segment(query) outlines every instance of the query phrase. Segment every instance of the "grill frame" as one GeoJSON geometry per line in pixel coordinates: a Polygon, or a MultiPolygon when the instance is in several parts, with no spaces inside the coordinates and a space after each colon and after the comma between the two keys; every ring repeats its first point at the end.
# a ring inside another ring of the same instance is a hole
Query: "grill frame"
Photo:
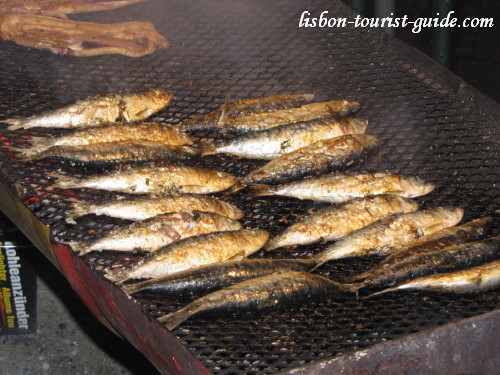
{"type": "MultiPolygon", "coordinates": [[[[210,10],[199,1],[186,2],[188,9],[183,11],[181,2],[170,2],[172,14],[150,13],[152,9],[166,9],[159,0],[143,7],[134,6],[140,14],[148,15],[171,43],[170,49],[152,56],[136,60],[113,56],[76,60],[2,43],[12,61],[4,59],[1,73],[4,102],[0,106],[5,117],[35,114],[92,94],[123,89],[138,89],[152,86],[163,79],[170,80],[176,97],[170,107],[156,115],[153,120],[175,123],[193,114],[212,110],[222,104],[226,94],[238,98],[314,90],[320,100],[340,98],[358,100],[364,105],[360,115],[370,120],[369,133],[382,138],[383,144],[379,151],[356,169],[384,169],[431,178],[440,186],[431,196],[418,199],[426,206],[466,204],[465,221],[494,213],[499,194],[489,188],[494,185],[495,158],[499,151],[494,139],[498,105],[423,55],[377,30],[362,31],[351,28],[338,31],[337,35],[328,30],[299,30],[282,40],[296,16],[301,9],[329,9],[331,13],[353,17],[352,13],[341,3],[305,5],[273,3],[271,9],[289,17],[274,28],[270,26],[272,17],[260,1],[239,31],[237,20],[249,8],[242,2],[219,1],[210,10]],[[188,20],[199,20],[202,10],[208,11],[204,27],[192,36],[181,36],[188,20]],[[253,24],[262,28],[253,36],[246,38],[255,45],[236,48],[253,24]],[[256,43],[270,37],[268,56],[251,55],[253,48],[265,53],[256,43]],[[217,25],[216,9],[227,9],[227,24],[217,25]],[[159,77],[148,75],[142,77],[135,70],[150,66],[159,77]],[[377,76],[380,72],[393,73],[389,85],[377,76]],[[358,55],[361,50],[374,52],[368,59],[358,55]],[[302,40],[309,40],[312,44],[296,51],[302,40]],[[63,85],[75,81],[70,92],[63,85]],[[183,50],[186,40],[196,43],[183,50]],[[398,97],[401,93],[410,95],[404,101],[398,97]],[[225,37],[220,34],[229,30],[235,33],[225,37]],[[176,22],[175,14],[186,17],[176,22]],[[471,148],[463,146],[472,139],[471,148]],[[325,56],[328,63],[320,63],[325,56]]],[[[168,341],[168,346],[181,362],[181,368],[195,368],[200,372],[232,373],[233,369],[217,369],[218,364],[201,350],[195,350],[181,329],[175,331],[180,340],[165,332],[141,311],[150,312],[149,302],[143,302],[138,310],[121,292],[101,277],[103,268],[132,261],[135,256],[89,255],[80,259],[59,243],[61,239],[85,239],[94,237],[125,222],[117,219],[83,218],[75,228],[61,221],[68,206],[64,199],[73,196],[74,191],[48,191],[46,172],[52,168],[63,168],[65,173],[93,173],[49,160],[33,163],[31,170],[20,164],[10,146],[27,142],[29,136],[61,132],[42,130],[8,132],[0,125],[1,137],[2,183],[12,191],[1,194],[12,197],[13,204],[1,207],[24,232],[51,256],[49,237],[55,250],[52,260],[58,264],[82,298],[96,315],[139,348],[164,372],[177,371],[174,360],[166,361],[170,352],[156,347],[168,341]],[[19,220],[20,212],[31,221],[50,226],[50,232],[34,233],[32,228],[19,220]],[[132,314],[122,314],[111,308],[110,300],[120,307],[133,310],[132,314]],[[97,295],[105,290],[109,295],[109,301],[97,295]],[[125,319],[133,319],[134,327],[128,327],[125,319]],[[138,327],[152,337],[136,332],[138,327]],[[183,343],[192,351],[184,350],[183,343]]],[[[246,228],[272,222],[274,233],[307,212],[324,206],[307,202],[294,202],[286,198],[245,199],[243,195],[236,195],[234,200],[247,211],[261,205],[253,215],[242,220],[246,228]],[[270,210],[274,206],[286,211],[286,219],[279,222],[269,215],[259,218],[254,217],[270,210]]],[[[294,329],[287,344],[285,339],[273,347],[272,335],[267,335],[268,353],[293,346],[293,338],[304,328],[307,314],[299,309],[264,316],[258,321],[289,319],[294,329]]],[[[227,157],[208,157],[202,163],[241,175],[261,163],[227,157]]],[[[366,268],[377,259],[371,258],[358,265],[350,261],[336,263],[319,272],[336,278],[366,268]]],[[[216,336],[222,321],[203,320],[187,326],[192,337],[216,336]],[[208,330],[200,329],[208,321],[211,325],[208,330]]],[[[388,298],[418,307],[422,299],[444,299],[423,293],[378,298],[378,306],[388,298]]],[[[295,252],[274,252],[270,256],[306,257],[320,249],[310,245],[295,252]]],[[[124,11],[117,10],[78,18],[107,22],[115,16],[124,18],[124,11]]],[[[313,356],[305,361],[300,355],[282,371],[301,367],[310,361],[320,361],[323,356],[313,356]]],[[[343,350],[324,349],[328,355],[333,356],[364,347],[352,343],[354,336],[348,336],[351,344],[343,350]]],[[[268,371],[252,363],[233,366],[246,373],[268,371]]],[[[85,191],[78,196],[88,199],[103,199],[114,194],[85,191]]],[[[498,291],[484,294],[491,305],[498,307],[498,291]]],[[[465,316],[452,312],[446,322],[461,320],[465,316]]],[[[450,304],[456,308],[457,297],[443,297],[450,304]]],[[[402,337],[411,340],[405,331],[389,338],[402,337]]],[[[253,361],[259,361],[259,349],[254,349],[253,361]]],[[[220,350],[216,356],[220,363],[225,362],[220,350]]],[[[345,330],[358,329],[348,321],[345,330]]],[[[363,342],[371,348],[379,340],[363,342]]],[[[433,321],[424,328],[434,328],[439,322],[433,321]]],[[[327,316],[324,304],[316,307],[327,316]]],[[[244,322],[243,316],[234,322],[244,322]]]]}

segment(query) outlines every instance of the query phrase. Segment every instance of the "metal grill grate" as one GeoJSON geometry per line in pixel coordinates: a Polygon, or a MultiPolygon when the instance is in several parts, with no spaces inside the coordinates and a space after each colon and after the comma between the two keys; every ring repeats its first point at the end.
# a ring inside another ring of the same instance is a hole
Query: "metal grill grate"
{"type": "MultiPolygon", "coordinates": [[[[497,128],[498,106],[419,54],[385,38],[380,31],[348,28],[332,29],[298,29],[298,20],[302,11],[308,10],[314,15],[328,9],[330,15],[353,17],[343,5],[335,2],[261,1],[151,1],[127,9],[79,16],[83,20],[110,22],[127,19],[126,13],[151,20],[170,42],[168,49],[141,59],[107,56],[78,59],[22,48],[9,43],[2,43],[0,78],[0,113],[5,117],[32,115],[93,94],[160,86],[172,89],[176,95],[171,106],[152,119],[173,124],[192,115],[208,112],[222,105],[225,97],[243,98],[285,93],[315,92],[318,101],[341,98],[361,101],[363,108],[359,115],[370,120],[368,132],[384,141],[378,152],[356,169],[385,170],[419,176],[434,182],[440,187],[421,201],[425,206],[458,205],[466,208],[464,221],[496,213],[499,201],[497,174],[499,145],[497,128]]],[[[427,293],[401,293],[365,300],[344,296],[278,312],[192,319],[173,332],[211,372],[223,374],[246,373],[272,373],[333,356],[498,308],[500,300],[498,290],[478,296],[452,296],[427,293]]],[[[48,160],[27,164],[19,162],[10,146],[23,147],[31,136],[59,133],[63,131],[35,130],[10,132],[0,123],[0,158],[3,180],[13,187],[22,201],[45,223],[50,225],[56,238],[62,240],[80,240],[93,238],[123,224],[123,220],[92,216],[81,218],[75,226],[63,221],[70,197],[97,201],[113,198],[116,194],[85,190],[51,190],[47,174],[57,168],[69,174],[88,174],[96,171],[80,169],[48,160]]],[[[275,234],[307,213],[324,205],[276,197],[249,200],[243,192],[228,198],[248,214],[242,221],[245,227],[267,229],[275,234]]],[[[210,156],[194,161],[195,165],[219,169],[242,176],[261,163],[227,156],[210,156]]],[[[317,271],[334,279],[364,270],[378,260],[374,257],[334,262],[317,271]]],[[[110,253],[86,255],[86,261],[98,270],[135,260],[138,256],[110,253]]],[[[149,298],[138,301],[153,317],[180,307],[182,302],[149,298]]],[[[322,245],[309,245],[292,252],[280,251],[254,256],[307,257],[321,249],[322,245]]]]}

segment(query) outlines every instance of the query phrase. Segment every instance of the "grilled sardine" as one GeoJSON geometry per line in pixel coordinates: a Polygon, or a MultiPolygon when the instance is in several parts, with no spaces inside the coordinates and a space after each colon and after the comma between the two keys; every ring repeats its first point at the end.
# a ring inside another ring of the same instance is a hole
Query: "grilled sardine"
{"type": "Polygon", "coordinates": [[[82,255],[92,251],[96,251],[109,250],[131,252],[136,251],[154,251],[173,242],[190,237],[208,233],[215,232],[238,230],[242,228],[241,223],[220,215],[213,213],[196,212],[182,212],[159,215],[155,217],[118,228],[110,232],[102,237],[92,241],[73,242],[69,243],[73,249],[82,255]]]}
{"type": "Polygon", "coordinates": [[[193,211],[212,212],[237,220],[244,216],[244,212],[233,205],[211,196],[190,194],[175,194],[173,195],[161,195],[135,196],[131,198],[115,200],[101,203],[94,203],[77,200],[72,201],[72,207],[69,213],[66,217],[66,221],[70,223],[74,223],[74,219],[81,216],[89,214],[102,215],[137,221],[144,220],[158,215],[172,212],[193,211]]]}
{"type": "Polygon", "coordinates": [[[51,186],[58,188],[88,188],[106,190],[136,194],[161,193],[174,193],[172,192],[202,194],[223,191],[235,184],[238,180],[233,176],[223,172],[173,164],[164,164],[160,166],[146,166],[111,172],[82,178],[74,177],[53,173],[50,176],[59,180],[51,186]]]}
{"type": "Polygon", "coordinates": [[[394,194],[409,198],[421,196],[427,194],[435,188],[434,184],[422,180],[417,177],[409,177],[391,173],[375,172],[373,173],[341,174],[332,174],[314,178],[309,178],[294,182],[277,186],[259,185],[252,185],[249,195],[254,197],[278,195],[325,202],[338,203],[344,202],[357,197],[381,194],[394,194]]]}
{"type": "Polygon", "coordinates": [[[314,257],[319,266],[330,260],[343,258],[376,254],[386,254],[392,252],[394,248],[404,245],[420,237],[457,224],[462,219],[464,211],[462,208],[445,208],[439,207],[431,209],[407,213],[395,214],[386,217],[355,231],[336,242],[314,257]]]}
{"type": "Polygon", "coordinates": [[[224,125],[229,119],[233,119],[239,116],[245,116],[260,113],[269,112],[297,107],[310,102],[315,99],[313,94],[301,94],[299,95],[282,95],[251,99],[238,100],[235,104],[227,103],[220,108],[204,115],[198,116],[184,120],[179,125],[180,129],[187,131],[212,131],[217,129],[221,130],[225,130],[224,125]]]}
{"type": "Polygon", "coordinates": [[[233,119],[228,119],[224,125],[226,131],[239,133],[243,132],[264,130],[287,124],[302,122],[331,117],[344,117],[358,110],[360,106],[358,102],[344,100],[307,104],[297,108],[286,109],[268,113],[262,113],[253,115],[237,117],[233,119]]]}
{"type": "Polygon", "coordinates": [[[378,147],[379,143],[378,139],[372,136],[361,134],[353,134],[322,140],[288,153],[282,155],[263,166],[255,170],[240,180],[241,183],[246,185],[253,184],[270,184],[283,183],[289,180],[296,180],[305,176],[323,173],[329,171],[342,169],[350,166],[360,159],[364,155],[378,147]]]}
{"type": "Polygon", "coordinates": [[[419,238],[400,248],[396,248],[394,252],[377,265],[362,273],[349,278],[347,280],[360,280],[381,272],[385,272],[385,268],[393,264],[404,261],[408,258],[416,254],[432,252],[450,246],[473,241],[477,241],[486,236],[491,229],[493,224],[493,217],[487,217],[479,219],[454,227],[446,228],[431,234],[419,238]]]}
{"type": "Polygon", "coordinates": [[[204,154],[217,153],[224,153],[243,157],[270,160],[318,141],[343,135],[350,134],[360,134],[365,132],[367,125],[366,121],[351,118],[345,119],[340,119],[330,118],[297,123],[243,135],[236,138],[210,144],[204,145],[207,150],[204,154]]]}
{"type": "Polygon", "coordinates": [[[480,293],[500,286],[500,259],[489,263],[468,269],[447,273],[439,273],[409,281],[392,288],[386,289],[380,292],[372,294],[372,296],[394,291],[411,289],[422,290],[427,290],[436,292],[457,293],[480,293]]]}
{"type": "Polygon", "coordinates": [[[315,264],[311,259],[247,259],[239,261],[230,261],[219,263],[211,264],[173,274],[162,278],[144,281],[134,284],[124,284],[123,287],[126,292],[130,294],[144,293],[167,294],[173,294],[177,295],[182,294],[195,295],[199,293],[208,293],[249,279],[263,276],[278,272],[299,271],[308,272],[315,264]]]}
{"type": "Polygon", "coordinates": [[[26,118],[17,118],[2,120],[10,125],[7,129],[12,130],[22,128],[42,127],[59,128],[84,127],[98,125],[104,123],[111,123],[117,121],[124,121],[129,122],[142,120],[161,110],[168,105],[173,96],[172,91],[161,89],[150,89],[143,92],[132,94],[112,94],[100,95],[77,101],[73,104],[61,108],[56,110],[26,118]]]}
{"type": "Polygon", "coordinates": [[[379,196],[367,197],[354,199],[339,206],[329,207],[309,216],[294,224],[281,233],[271,239],[264,247],[267,250],[271,250],[281,247],[313,243],[319,241],[329,241],[336,240],[348,234],[392,213],[398,213],[411,212],[418,209],[418,204],[412,200],[393,195],[381,195],[379,196]]]}
{"type": "Polygon", "coordinates": [[[211,233],[186,239],[166,246],[146,256],[137,263],[129,267],[111,271],[106,275],[110,280],[121,283],[133,279],[158,278],[204,265],[226,261],[232,259],[242,259],[260,249],[268,239],[269,233],[263,230],[256,230],[242,229],[242,230],[211,233]]]}
{"type": "Polygon", "coordinates": [[[199,298],[176,312],[163,316],[158,319],[170,331],[189,318],[205,313],[237,312],[247,310],[258,310],[299,304],[309,301],[327,298],[343,291],[343,286],[325,277],[305,272],[283,272],[251,279],[228,287],[199,298]]]}

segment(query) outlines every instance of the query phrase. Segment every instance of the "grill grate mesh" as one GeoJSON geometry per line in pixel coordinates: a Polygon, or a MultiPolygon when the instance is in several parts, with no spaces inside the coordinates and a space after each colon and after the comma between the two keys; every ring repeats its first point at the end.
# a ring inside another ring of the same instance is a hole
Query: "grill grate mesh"
{"type": "MultiPolygon", "coordinates": [[[[450,74],[445,73],[414,51],[405,49],[376,30],[347,28],[331,29],[299,29],[296,24],[304,9],[316,15],[327,9],[331,15],[353,17],[340,2],[259,1],[168,1],[152,1],[120,10],[78,16],[82,20],[113,22],[127,19],[127,14],[151,20],[170,42],[170,48],[139,60],[113,56],[74,58],[27,49],[3,42],[0,58],[0,112],[4,118],[36,114],[93,94],[160,86],[173,89],[175,97],[170,107],[156,115],[153,120],[174,124],[192,115],[205,113],[222,105],[226,96],[241,98],[287,93],[315,92],[319,101],[340,98],[360,101],[363,106],[359,116],[369,119],[369,133],[382,139],[382,147],[358,170],[384,170],[418,176],[435,182],[439,187],[427,197],[420,199],[423,206],[458,205],[466,209],[464,221],[496,213],[499,201],[497,176],[499,144],[497,127],[498,107],[450,74]]],[[[498,290],[476,296],[457,296],[426,293],[398,293],[365,300],[342,296],[278,312],[192,319],[173,332],[209,370],[222,374],[251,374],[274,373],[440,325],[496,309],[500,303],[498,290]]],[[[32,136],[60,133],[64,130],[35,130],[10,132],[0,123],[0,156],[2,179],[12,186],[22,201],[45,223],[51,226],[55,238],[62,240],[81,240],[94,238],[127,222],[119,219],[91,216],[81,218],[76,225],[65,224],[64,217],[69,206],[68,197],[96,201],[112,199],[116,194],[85,190],[51,190],[48,172],[61,168],[62,173],[86,175],[95,172],[48,160],[26,164],[19,161],[11,147],[25,147],[32,136]]],[[[241,220],[247,228],[263,228],[275,233],[323,205],[277,197],[250,199],[241,193],[228,198],[248,214],[241,220]]],[[[209,156],[195,161],[195,165],[243,175],[262,163],[228,156],[209,156]]],[[[335,262],[322,267],[318,272],[335,279],[365,270],[377,261],[376,257],[335,262]]],[[[99,270],[133,261],[138,255],[103,253],[86,255],[86,262],[99,270]]],[[[184,302],[146,298],[137,300],[148,314],[157,316],[181,306],[184,302]]],[[[254,256],[307,257],[321,249],[321,244],[254,256]]]]}

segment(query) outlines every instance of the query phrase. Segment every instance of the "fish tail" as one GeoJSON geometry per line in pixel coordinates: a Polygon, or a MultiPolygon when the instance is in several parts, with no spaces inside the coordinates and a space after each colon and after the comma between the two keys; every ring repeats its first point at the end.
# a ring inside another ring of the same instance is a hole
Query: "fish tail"
{"type": "Polygon", "coordinates": [[[230,195],[240,190],[244,189],[247,185],[243,184],[242,183],[238,181],[226,190],[224,191],[224,195],[230,195]]]}
{"type": "Polygon", "coordinates": [[[189,318],[189,316],[186,317],[180,309],[179,311],[165,315],[159,318],[158,317],[158,321],[164,325],[167,329],[171,331],[183,322],[189,318]]]}
{"type": "Polygon", "coordinates": [[[341,289],[344,291],[353,293],[355,292],[357,293],[359,289],[363,288],[365,286],[363,283],[359,283],[357,284],[341,284],[341,289]]]}
{"type": "Polygon", "coordinates": [[[397,290],[398,290],[398,286],[395,287],[389,288],[388,288],[378,292],[374,293],[371,294],[364,298],[370,298],[379,295],[383,294],[397,290]]]}
{"type": "Polygon", "coordinates": [[[7,119],[1,121],[4,122],[8,124],[10,124],[11,125],[6,128],[9,130],[15,130],[27,127],[25,122],[24,119],[7,119]]]}
{"type": "Polygon", "coordinates": [[[113,270],[109,270],[105,275],[106,278],[115,283],[120,285],[129,280],[130,278],[126,275],[127,269],[121,268],[119,269],[113,270]]]}
{"type": "Polygon", "coordinates": [[[276,238],[271,238],[263,247],[263,249],[267,251],[271,251],[276,249],[280,247],[280,245],[276,238]]]}
{"type": "Polygon", "coordinates": [[[69,198],[67,199],[70,203],[71,201],[71,206],[70,210],[66,216],[65,221],[70,224],[76,224],[75,218],[77,218],[85,215],[89,213],[88,210],[88,206],[86,203],[74,198],[69,198]]]}
{"type": "Polygon", "coordinates": [[[275,195],[274,188],[268,185],[260,184],[253,184],[255,185],[251,185],[248,194],[251,197],[270,196],[275,195]]]}
{"type": "Polygon", "coordinates": [[[371,274],[368,272],[365,272],[357,274],[344,278],[344,280],[349,281],[353,281],[366,279],[371,274]]]}
{"type": "Polygon", "coordinates": [[[58,179],[56,180],[58,181],[51,185],[52,187],[59,188],[71,188],[78,187],[78,185],[79,179],[74,177],[59,174],[56,172],[51,172],[48,177],[58,179]]]}
{"type": "Polygon", "coordinates": [[[65,244],[71,247],[73,251],[77,252],[80,256],[92,251],[91,249],[90,251],[89,241],[70,241],[68,242],[62,242],[65,244]]]}

